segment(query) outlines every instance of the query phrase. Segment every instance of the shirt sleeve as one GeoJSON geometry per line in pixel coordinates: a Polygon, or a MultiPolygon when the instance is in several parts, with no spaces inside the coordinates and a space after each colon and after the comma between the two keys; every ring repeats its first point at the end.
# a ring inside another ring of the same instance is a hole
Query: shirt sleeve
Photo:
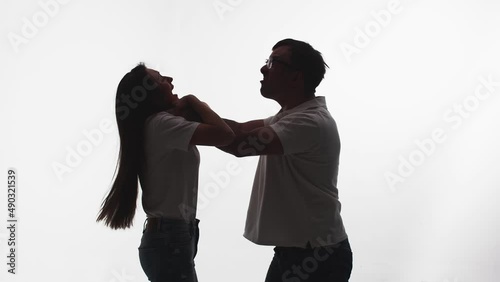
{"type": "Polygon", "coordinates": [[[303,112],[298,113],[293,113],[285,116],[276,122],[270,125],[270,126],[276,133],[283,147],[284,154],[292,154],[310,151],[313,148],[317,145],[320,134],[320,130],[318,122],[314,119],[314,115],[303,112]]]}
{"type": "Polygon", "coordinates": [[[188,121],[182,117],[173,115],[165,112],[157,115],[152,118],[149,124],[149,128],[152,134],[150,136],[155,139],[155,143],[162,147],[164,146],[168,148],[177,149],[185,151],[189,151],[189,143],[195,130],[200,123],[188,121]]]}

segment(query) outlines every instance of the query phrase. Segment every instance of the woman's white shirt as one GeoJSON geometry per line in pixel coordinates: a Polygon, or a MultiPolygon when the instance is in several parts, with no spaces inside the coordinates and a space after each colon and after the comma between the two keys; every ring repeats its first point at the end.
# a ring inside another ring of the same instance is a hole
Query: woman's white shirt
{"type": "Polygon", "coordinates": [[[200,157],[197,148],[189,143],[194,132],[200,123],[188,121],[182,117],[173,115],[167,112],[160,112],[149,117],[145,122],[144,137],[144,148],[145,152],[141,172],[139,177],[142,190],[142,206],[148,217],[163,217],[190,220],[195,218],[196,214],[198,183],[198,177],[200,157]]]}

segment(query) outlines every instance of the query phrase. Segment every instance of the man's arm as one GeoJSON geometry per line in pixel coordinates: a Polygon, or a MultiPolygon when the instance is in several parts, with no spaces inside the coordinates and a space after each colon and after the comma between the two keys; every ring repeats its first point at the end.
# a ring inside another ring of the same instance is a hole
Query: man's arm
{"type": "Polygon", "coordinates": [[[255,120],[243,123],[239,123],[228,119],[223,119],[235,133],[235,139],[231,144],[221,147],[217,147],[221,150],[238,157],[261,155],[278,154],[283,154],[283,148],[278,136],[272,128],[268,126],[264,126],[264,120],[255,120]]]}
{"type": "Polygon", "coordinates": [[[235,135],[229,126],[205,103],[201,101],[194,95],[186,95],[177,102],[176,107],[172,110],[174,115],[181,115],[187,118],[200,119],[199,124],[196,128],[190,140],[189,145],[196,145],[223,146],[230,144],[234,139],[235,135]]]}
{"type": "Polygon", "coordinates": [[[233,131],[234,132],[249,132],[257,128],[265,126],[264,125],[264,120],[254,120],[243,123],[239,123],[235,121],[227,119],[223,119],[226,123],[233,131]]]}

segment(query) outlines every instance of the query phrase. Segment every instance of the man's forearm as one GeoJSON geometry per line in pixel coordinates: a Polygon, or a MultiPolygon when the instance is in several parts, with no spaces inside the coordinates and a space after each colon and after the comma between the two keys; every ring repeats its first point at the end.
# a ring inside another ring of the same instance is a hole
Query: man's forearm
{"type": "Polygon", "coordinates": [[[249,138],[243,134],[241,134],[236,137],[232,143],[226,146],[220,147],[216,147],[219,149],[225,152],[233,155],[237,157],[252,156],[258,155],[257,154],[257,150],[253,148],[253,147],[248,141],[249,138]]]}
{"type": "Polygon", "coordinates": [[[257,152],[262,149],[262,145],[258,144],[256,148],[248,148],[251,147],[255,138],[249,137],[248,134],[252,131],[256,129],[264,126],[264,120],[254,120],[243,123],[239,123],[235,121],[227,119],[223,119],[226,124],[234,131],[235,137],[232,143],[226,146],[217,148],[223,151],[238,157],[257,155],[257,152]]]}
{"type": "Polygon", "coordinates": [[[237,122],[229,119],[224,119],[223,117],[223,119],[231,128],[236,135],[249,132],[257,128],[265,126],[264,125],[264,120],[261,119],[253,120],[242,123],[237,122]]]}
{"type": "MultiPolygon", "coordinates": [[[[228,119],[223,118],[223,120],[233,131],[236,137],[240,135],[241,133],[241,124],[235,121],[228,119]]],[[[237,147],[238,147],[235,143],[237,142],[233,142],[233,143],[226,146],[222,146],[218,147],[217,148],[227,153],[231,154],[235,156],[239,156],[237,153],[237,147]]]]}
{"type": "Polygon", "coordinates": [[[223,121],[232,129],[236,136],[240,131],[241,127],[241,124],[235,121],[228,119],[223,118],[223,121]]]}

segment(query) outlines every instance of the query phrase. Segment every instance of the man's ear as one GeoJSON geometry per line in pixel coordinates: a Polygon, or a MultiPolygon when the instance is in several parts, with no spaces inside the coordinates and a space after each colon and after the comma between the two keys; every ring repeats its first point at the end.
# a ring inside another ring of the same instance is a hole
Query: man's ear
{"type": "Polygon", "coordinates": [[[300,71],[296,71],[293,75],[292,77],[292,81],[295,86],[293,87],[303,87],[304,85],[304,79],[303,72],[300,71]]]}
{"type": "Polygon", "coordinates": [[[295,72],[294,73],[292,79],[294,81],[299,81],[299,82],[304,80],[303,73],[302,71],[297,71],[295,72]]]}

